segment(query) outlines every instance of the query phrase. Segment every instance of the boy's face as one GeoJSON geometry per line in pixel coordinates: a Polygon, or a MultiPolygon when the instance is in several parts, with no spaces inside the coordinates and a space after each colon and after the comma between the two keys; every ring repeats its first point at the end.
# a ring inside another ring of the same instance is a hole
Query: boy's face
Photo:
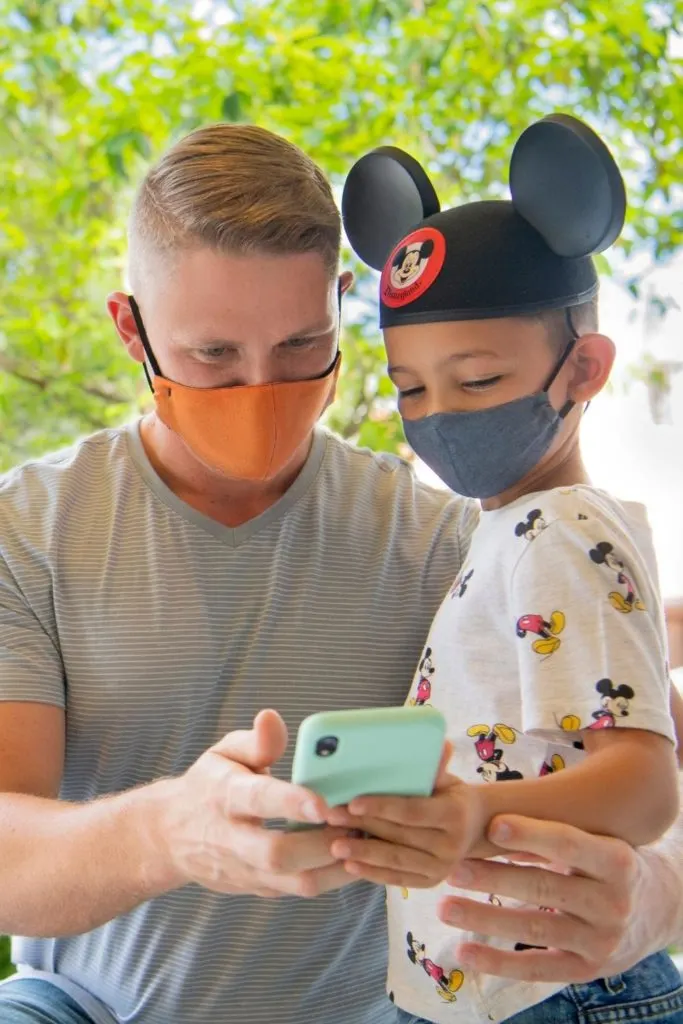
{"type": "MultiPolygon", "coordinates": [[[[563,348],[550,338],[548,325],[532,319],[497,319],[419,324],[388,328],[384,332],[390,376],[398,390],[400,414],[407,420],[419,419],[438,412],[468,412],[493,407],[541,391],[561,357],[563,348]]],[[[571,369],[569,360],[549,389],[549,399],[558,410],[567,399],[571,369]]]]}

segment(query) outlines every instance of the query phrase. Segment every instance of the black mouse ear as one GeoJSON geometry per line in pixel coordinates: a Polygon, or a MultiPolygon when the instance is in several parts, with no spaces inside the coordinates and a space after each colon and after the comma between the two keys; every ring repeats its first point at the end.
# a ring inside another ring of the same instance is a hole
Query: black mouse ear
{"type": "Polygon", "coordinates": [[[341,205],[344,228],[352,248],[362,261],[376,270],[381,270],[393,247],[402,237],[428,217],[439,212],[440,204],[434,188],[425,171],[413,157],[396,147],[385,146],[376,149],[359,159],[349,173],[344,186],[341,205]]]}
{"type": "Polygon", "coordinates": [[[520,215],[539,232],[553,252],[564,257],[577,258],[604,251],[617,239],[623,226],[626,209],[626,198],[623,180],[610,151],[598,136],[584,123],[569,115],[553,114],[533,124],[522,133],[513,150],[510,167],[510,188],[513,204],[520,215]]]}

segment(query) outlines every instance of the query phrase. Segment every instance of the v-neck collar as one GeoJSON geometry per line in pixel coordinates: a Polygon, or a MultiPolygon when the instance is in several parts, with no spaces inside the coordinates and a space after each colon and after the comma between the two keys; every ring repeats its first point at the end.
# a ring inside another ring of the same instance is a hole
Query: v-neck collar
{"type": "Polygon", "coordinates": [[[300,473],[285,494],[261,514],[237,527],[231,528],[220,523],[200,512],[182,500],[167,486],[154,469],[146,453],[140,434],[140,419],[125,426],[129,452],[135,466],[147,485],[157,498],[188,522],[207,532],[226,545],[236,547],[247,541],[255,534],[284,516],[308,490],[316,478],[325,454],[327,443],[327,433],[321,426],[315,429],[310,453],[300,473]]]}

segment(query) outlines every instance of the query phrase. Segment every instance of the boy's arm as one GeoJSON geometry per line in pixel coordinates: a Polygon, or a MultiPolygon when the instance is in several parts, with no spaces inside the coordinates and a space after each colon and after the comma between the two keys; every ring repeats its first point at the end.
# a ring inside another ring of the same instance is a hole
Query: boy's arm
{"type": "MultiPolygon", "coordinates": [[[[645,845],[659,838],[676,819],[678,811],[678,773],[674,748],[669,740],[656,734],[634,729],[611,729],[583,734],[587,757],[579,764],[541,778],[519,781],[506,781],[504,785],[477,785],[474,789],[481,804],[485,828],[495,815],[503,813],[562,822],[592,833],[623,839],[633,846],[645,845]]],[[[485,854],[479,846],[472,851],[473,856],[490,855],[490,843],[485,854]]]]}
{"type": "MultiPolygon", "coordinates": [[[[578,765],[529,782],[508,781],[504,790],[494,785],[482,787],[483,812],[489,822],[497,813],[511,813],[569,824],[588,832],[620,838],[637,847],[657,840],[678,818],[681,777],[675,769],[683,767],[683,698],[672,683],[670,694],[670,711],[675,725],[677,749],[663,736],[636,729],[585,731],[582,737],[588,757],[578,765]]],[[[490,856],[493,847],[486,841],[486,855],[490,856]]],[[[683,834],[683,820],[678,827],[683,834]]]]}
{"type": "Polygon", "coordinates": [[[654,842],[676,819],[678,808],[678,773],[673,744],[666,738],[645,731],[609,729],[610,735],[588,736],[589,755],[577,765],[535,779],[486,784],[469,784],[442,771],[432,797],[369,796],[354,799],[347,808],[335,807],[328,812],[328,823],[365,833],[367,838],[345,838],[332,844],[332,854],[342,860],[350,874],[380,884],[418,888],[431,887],[450,875],[456,864],[464,859],[497,857],[505,852],[486,838],[493,818],[505,814],[566,824],[584,832],[620,839],[635,847],[654,842]]]}

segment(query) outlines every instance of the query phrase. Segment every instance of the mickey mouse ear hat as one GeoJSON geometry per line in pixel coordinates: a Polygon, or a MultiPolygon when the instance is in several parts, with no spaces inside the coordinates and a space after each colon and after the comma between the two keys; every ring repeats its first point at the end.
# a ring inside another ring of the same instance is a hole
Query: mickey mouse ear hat
{"type": "Polygon", "coordinates": [[[416,160],[395,147],[380,147],[361,158],[350,171],[342,195],[342,216],[348,240],[361,261],[382,272],[380,287],[380,326],[385,327],[399,324],[514,316],[580,304],[597,294],[598,278],[591,255],[605,250],[616,240],[624,224],[626,201],[623,181],[609,149],[589,127],[569,115],[553,114],[526,128],[512,151],[509,179],[511,200],[477,201],[441,212],[438,197],[426,173],[416,160]]]}

